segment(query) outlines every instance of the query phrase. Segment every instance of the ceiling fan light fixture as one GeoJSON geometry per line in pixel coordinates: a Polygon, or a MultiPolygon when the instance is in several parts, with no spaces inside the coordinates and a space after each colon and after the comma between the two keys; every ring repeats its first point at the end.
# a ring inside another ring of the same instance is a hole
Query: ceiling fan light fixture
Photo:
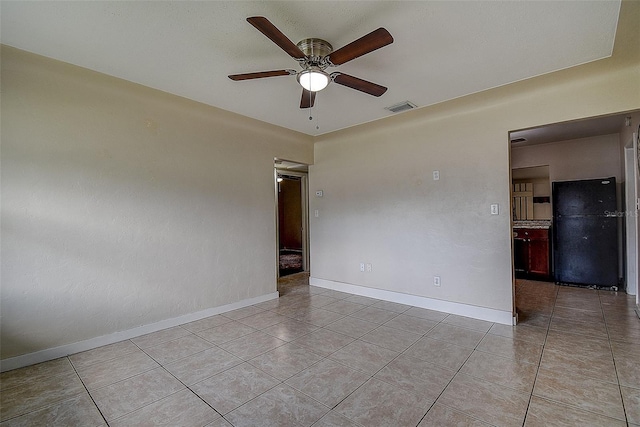
{"type": "Polygon", "coordinates": [[[297,78],[300,85],[305,89],[311,92],[317,92],[325,88],[329,84],[330,80],[330,76],[324,71],[317,67],[312,67],[298,73],[297,78]]]}

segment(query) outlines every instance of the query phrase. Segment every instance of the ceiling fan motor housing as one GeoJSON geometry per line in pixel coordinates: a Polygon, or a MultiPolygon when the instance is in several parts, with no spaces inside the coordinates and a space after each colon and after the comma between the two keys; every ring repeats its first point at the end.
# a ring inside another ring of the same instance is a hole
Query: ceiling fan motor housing
{"type": "Polygon", "coordinates": [[[305,54],[306,58],[301,61],[303,65],[320,67],[322,69],[326,68],[328,64],[324,58],[328,55],[333,52],[333,48],[331,44],[324,40],[316,38],[309,38],[301,40],[297,43],[297,47],[305,54]]]}

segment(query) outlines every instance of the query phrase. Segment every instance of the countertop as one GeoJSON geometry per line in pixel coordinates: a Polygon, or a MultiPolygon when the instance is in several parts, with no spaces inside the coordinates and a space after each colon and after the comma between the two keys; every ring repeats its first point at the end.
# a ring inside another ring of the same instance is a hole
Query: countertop
{"type": "Polygon", "coordinates": [[[527,228],[532,229],[549,229],[552,224],[552,220],[523,220],[521,221],[513,221],[513,229],[527,228]]]}

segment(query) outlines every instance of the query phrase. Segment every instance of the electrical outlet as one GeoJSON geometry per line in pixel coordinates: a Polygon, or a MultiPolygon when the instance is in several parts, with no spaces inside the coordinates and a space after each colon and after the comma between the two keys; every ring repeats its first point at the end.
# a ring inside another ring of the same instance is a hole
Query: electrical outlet
{"type": "Polygon", "coordinates": [[[360,272],[365,272],[365,263],[360,263],[360,272]]]}
{"type": "Polygon", "coordinates": [[[440,276],[434,276],[433,282],[434,284],[434,286],[440,287],[441,285],[441,280],[440,276]]]}
{"type": "Polygon", "coordinates": [[[491,215],[499,215],[499,204],[492,204],[491,203],[490,208],[491,215]]]}
{"type": "Polygon", "coordinates": [[[440,179],[440,175],[439,170],[434,170],[433,173],[433,180],[436,181],[440,179]]]}
{"type": "Polygon", "coordinates": [[[371,263],[367,263],[366,266],[366,271],[368,272],[372,272],[372,265],[371,263]]]}

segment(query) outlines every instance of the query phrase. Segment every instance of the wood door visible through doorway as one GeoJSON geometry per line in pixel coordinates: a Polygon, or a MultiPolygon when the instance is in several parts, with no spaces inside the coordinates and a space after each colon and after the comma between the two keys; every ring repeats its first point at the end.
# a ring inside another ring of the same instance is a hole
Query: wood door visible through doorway
{"type": "Polygon", "coordinates": [[[303,261],[303,223],[302,200],[302,183],[300,177],[292,176],[282,176],[282,181],[278,183],[278,192],[279,266],[279,272],[280,276],[301,272],[304,268],[303,261]]]}

